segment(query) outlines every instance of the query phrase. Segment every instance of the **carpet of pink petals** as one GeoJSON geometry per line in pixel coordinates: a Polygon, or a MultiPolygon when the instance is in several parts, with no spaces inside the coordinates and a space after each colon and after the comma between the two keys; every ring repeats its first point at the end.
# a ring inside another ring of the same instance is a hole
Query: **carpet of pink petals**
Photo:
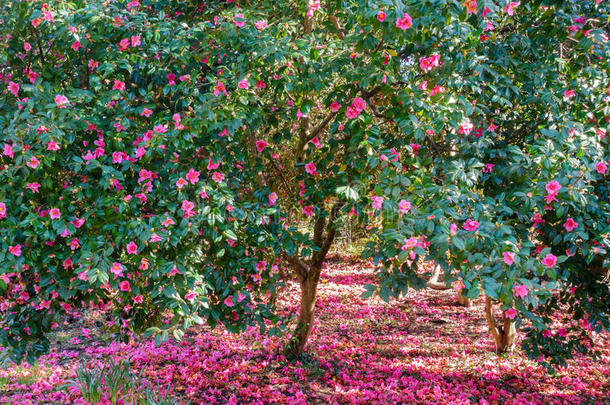
{"type": "MultiPolygon", "coordinates": [[[[69,348],[56,348],[33,368],[23,365],[0,369],[0,403],[28,404],[49,403],[84,403],[75,389],[59,388],[74,377],[74,369],[85,360],[91,365],[109,358],[130,359],[133,369],[145,375],[149,381],[168,387],[190,403],[219,404],[257,403],[320,404],[424,403],[453,404],[555,404],[606,403],[610,397],[610,335],[597,336],[597,347],[603,354],[596,362],[585,357],[571,360],[568,367],[551,376],[520,354],[499,357],[493,353],[494,345],[488,334],[480,299],[471,309],[455,306],[453,291],[412,291],[404,298],[385,303],[377,298],[360,299],[364,284],[374,281],[372,264],[359,262],[351,263],[337,261],[327,264],[321,279],[316,323],[308,349],[310,361],[290,362],[281,354],[284,340],[262,336],[253,328],[241,335],[205,328],[191,332],[180,342],[171,340],[158,347],[151,341],[137,340],[129,344],[101,343],[92,338],[73,338],[69,348]]],[[[294,284],[281,299],[287,311],[296,310],[298,291],[294,284]]]]}

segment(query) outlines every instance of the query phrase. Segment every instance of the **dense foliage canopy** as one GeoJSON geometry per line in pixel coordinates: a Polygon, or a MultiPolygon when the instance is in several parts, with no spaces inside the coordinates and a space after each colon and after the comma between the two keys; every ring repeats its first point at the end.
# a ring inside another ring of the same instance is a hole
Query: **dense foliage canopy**
{"type": "Polygon", "coordinates": [[[235,332],[255,323],[281,333],[272,297],[287,275],[286,263],[302,286],[303,298],[295,335],[297,352],[302,350],[309,335],[321,265],[345,219],[353,217],[370,232],[365,255],[380,263],[379,284],[367,290],[387,298],[426,284],[417,269],[420,258],[440,264],[447,284],[457,281],[469,299],[483,294],[502,305],[504,319],[528,324],[527,354],[556,362],[575,350],[587,352],[586,334],[610,328],[607,271],[609,264],[610,205],[608,191],[609,64],[608,5],[598,1],[411,0],[255,1],[182,2],[166,0],[82,1],[4,2],[0,12],[0,88],[0,236],[1,344],[12,348],[13,359],[34,358],[48,349],[46,336],[61,314],[83,305],[113,305],[121,328],[152,333],[160,341],[197,323],[224,324],[235,332]],[[547,315],[559,307],[581,322],[571,330],[554,331],[547,315]]]}

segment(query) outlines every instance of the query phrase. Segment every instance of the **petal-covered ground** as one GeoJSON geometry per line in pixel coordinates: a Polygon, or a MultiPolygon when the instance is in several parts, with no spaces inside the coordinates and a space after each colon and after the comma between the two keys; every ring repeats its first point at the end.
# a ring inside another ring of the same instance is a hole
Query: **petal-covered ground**
{"type": "MultiPolygon", "coordinates": [[[[156,348],[154,342],[141,340],[128,344],[110,343],[86,316],[74,322],[63,336],[58,336],[52,353],[42,358],[35,367],[11,366],[0,371],[0,403],[30,404],[49,403],[84,403],[78,392],[61,386],[74,377],[76,367],[86,361],[89,366],[113,358],[130,360],[132,368],[154,383],[171,389],[175,394],[192,403],[332,403],[433,403],[470,404],[504,403],[517,404],[544,403],[570,404],[581,403],[610,403],[610,336],[606,334],[597,337],[596,345],[603,355],[596,361],[581,357],[569,362],[569,366],[551,376],[519,354],[497,357],[484,318],[482,302],[477,300],[470,309],[454,305],[454,291],[411,291],[407,297],[386,303],[376,298],[362,299],[363,285],[374,281],[372,263],[331,261],[324,270],[319,289],[318,316],[308,350],[302,362],[289,361],[281,354],[283,342],[277,338],[261,337],[256,329],[251,329],[241,335],[230,334],[218,328],[212,331],[204,328],[190,332],[182,342],[169,341],[156,348]],[[90,337],[82,336],[82,328],[91,329],[90,337]]],[[[287,310],[296,310],[298,289],[294,285],[281,297],[287,310]]]]}

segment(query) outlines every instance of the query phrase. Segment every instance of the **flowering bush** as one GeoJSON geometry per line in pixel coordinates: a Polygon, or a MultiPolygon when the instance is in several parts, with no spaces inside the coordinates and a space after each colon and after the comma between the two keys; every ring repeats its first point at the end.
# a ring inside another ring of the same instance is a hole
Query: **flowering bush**
{"type": "MultiPolygon", "coordinates": [[[[424,284],[414,270],[419,258],[432,259],[445,270],[445,282],[462,281],[464,295],[473,299],[483,290],[490,300],[501,301],[506,323],[532,321],[528,350],[536,358],[542,353],[557,361],[568,351],[586,347],[566,344],[546,328],[545,310],[565,305],[591,329],[608,328],[608,286],[600,281],[607,258],[609,208],[606,183],[608,42],[603,22],[609,7],[596,1],[466,2],[325,2],[213,2],[191,7],[177,1],[7,3],[2,7],[0,128],[3,134],[0,179],[0,261],[3,291],[0,344],[12,347],[14,358],[32,358],[48,349],[44,334],[53,328],[59,315],[77,306],[114,304],[118,325],[165,339],[172,333],[178,339],[192,323],[222,323],[235,332],[255,323],[280,333],[269,294],[281,287],[282,263],[288,263],[301,286],[301,305],[290,350],[302,352],[312,328],[317,286],[323,262],[345,217],[355,216],[374,238],[364,254],[384,263],[378,293],[385,298],[424,284]]],[[[499,337],[503,328],[491,327],[499,337]]]]}

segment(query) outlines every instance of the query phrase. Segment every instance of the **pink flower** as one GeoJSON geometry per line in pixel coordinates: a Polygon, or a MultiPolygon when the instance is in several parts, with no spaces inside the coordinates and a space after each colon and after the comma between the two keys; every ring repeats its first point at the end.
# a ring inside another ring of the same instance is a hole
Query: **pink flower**
{"type": "Polygon", "coordinates": [[[186,295],[185,293],[185,299],[192,302],[197,296],[198,295],[197,292],[193,291],[189,291],[186,295]]]}
{"type": "Polygon", "coordinates": [[[313,176],[317,175],[317,170],[315,164],[312,162],[310,162],[305,165],[305,169],[307,173],[313,176]]]}
{"type": "Polygon", "coordinates": [[[360,113],[357,109],[352,106],[348,106],[346,110],[346,116],[351,119],[354,119],[358,117],[360,113]]]}
{"type": "Polygon", "coordinates": [[[225,177],[224,174],[223,174],[219,172],[214,172],[212,176],[212,178],[215,182],[219,183],[223,181],[225,177]]]}
{"type": "Polygon", "coordinates": [[[136,243],[132,241],[128,243],[126,247],[126,250],[128,254],[136,254],[138,250],[138,247],[136,243]]]}
{"type": "Polygon", "coordinates": [[[233,297],[232,296],[229,296],[224,300],[224,304],[228,307],[233,307],[234,305],[233,301],[233,297]]]}
{"type": "Polygon", "coordinates": [[[191,184],[196,184],[199,180],[200,172],[195,170],[191,168],[185,177],[191,184]]]}
{"type": "Polygon", "coordinates": [[[399,29],[405,30],[412,27],[412,20],[408,13],[404,12],[402,19],[401,18],[397,18],[396,23],[396,27],[401,28],[399,29]]]}
{"type": "Polygon", "coordinates": [[[211,156],[208,161],[207,170],[214,170],[219,167],[220,163],[221,162],[215,163],[213,162],[211,156]]]}
{"type": "Polygon", "coordinates": [[[157,133],[165,133],[167,130],[166,126],[161,124],[154,126],[153,130],[157,133]]]}
{"type": "Polygon", "coordinates": [[[18,97],[18,93],[20,88],[19,84],[11,81],[8,84],[8,91],[16,97],[18,97]]]}
{"type": "Polygon", "coordinates": [[[125,91],[125,83],[119,80],[115,80],[113,86],[113,90],[125,91]]]}
{"type": "Polygon", "coordinates": [[[366,103],[362,98],[358,97],[355,97],[351,105],[354,108],[358,111],[360,112],[364,110],[366,107],[366,103]]]}
{"type": "Polygon", "coordinates": [[[151,116],[153,112],[152,110],[148,108],[144,108],[140,114],[141,116],[150,117],[150,114],[151,116]]]}
{"type": "Polygon", "coordinates": [[[514,284],[513,288],[514,290],[514,292],[517,297],[524,298],[528,295],[529,291],[528,287],[524,285],[520,285],[514,284]]]}
{"type": "Polygon", "coordinates": [[[571,218],[568,218],[564,224],[565,229],[569,232],[573,231],[575,229],[580,225],[571,218]]]}
{"type": "Polygon", "coordinates": [[[267,21],[265,20],[259,20],[255,22],[254,25],[258,30],[262,30],[266,28],[268,25],[267,21]]]}
{"type": "Polygon", "coordinates": [[[217,96],[221,94],[227,95],[227,93],[226,89],[224,85],[221,81],[218,81],[216,85],[214,86],[214,90],[213,92],[214,96],[217,96]]]}
{"type": "Polygon", "coordinates": [[[476,231],[479,227],[479,222],[471,219],[467,219],[464,225],[464,229],[468,231],[476,231]]]}
{"type": "Polygon", "coordinates": [[[477,12],[477,0],[466,0],[464,4],[467,10],[467,12],[468,14],[472,14],[477,12]]]}
{"type": "Polygon", "coordinates": [[[372,196],[371,199],[372,203],[372,207],[376,210],[380,210],[382,207],[383,201],[384,201],[383,197],[377,196],[372,196]]]}
{"type": "Polygon", "coordinates": [[[386,17],[386,13],[383,11],[379,11],[377,15],[377,18],[379,22],[381,22],[385,21],[386,17]]]}
{"type": "Polygon", "coordinates": [[[321,146],[321,144],[317,136],[313,138],[310,141],[312,144],[318,148],[322,147],[321,146]]]}
{"type": "Polygon", "coordinates": [[[6,207],[5,203],[1,202],[0,203],[0,219],[5,218],[6,216],[6,207]]]}
{"type": "Polygon", "coordinates": [[[457,233],[458,227],[456,224],[452,223],[451,225],[450,223],[450,231],[451,235],[455,235],[457,233]]]}
{"type": "Polygon", "coordinates": [[[57,208],[52,208],[49,212],[49,217],[52,219],[58,219],[61,217],[61,213],[59,209],[57,208]]]}
{"type": "Polygon", "coordinates": [[[509,15],[513,15],[514,13],[514,9],[515,7],[520,5],[520,3],[518,2],[510,2],[505,6],[504,11],[509,15]]]}
{"type": "Polygon", "coordinates": [[[195,205],[193,202],[186,200],[184,200],[181,205],[181,209],[186,212],[187,211],[191,211],[193,210],[195,205]]]}
{"type": "Polygon", "coordinates": [[[20,243],[16,245],[12,246],[9,246],[9,252],[15,256],[17,257],[21,256],[22,252],[20,243]]]}
{"type": "Polygon", "coordinates": [[[133,302],[136,304],[141,304],[143,301],[143,297],[142,295],[138,295],[133,297],[133,302]]]}
{"type": "Polygon", "coordinates": [[[557,194],[558,192],[562,187],[560,183],[554,180],[547,183],[545,187],[548,194],[557,194]]]}
{"type": "Polygon", "coordinates": [[[517,313],[517,311],[513,308],[509,308],[511,309],[506,310],[504,314],[505,314],[506,318],[511,319],[511,320],[514,319],[517,313]]]}
{"type": "Polygon", "coordinates": [[[515,253],[511,252],[503,252],[503,259],[505,263],[505,264],[509,265],[509,266],[513,264],[514,262],[515,253]]]}
{"type": "Polygon", "coordinates": [[[554,267],[557,262],[557,257],[552,254],[548,253],[542,260],[541,263],[545,266],[549,268],[550,268],[554,267]]]}
{"type": "Polygon", "coordinates": [[[421,70],[425,72],[441,66],[442,63],[440,61],[440,55],[436,54],[434,54],[429,57],[425,58],[424,57],[420,58],[419,62],[421,70]]]}
{"type": "Polygon", "coordinates": [[[66,96],[57,94],[54,99],[54,100],[58,108],[66,108],[66,106],[68,103],[69,102],[66,96]]]}
{"type": "Polygon", "coordinates": [[[3,155],[10,157],[8,158],[12,158],[14,157],[14,153],[12,145],[8,144],[5,144],[3,148],[3,155]]]}
{"type": "Polygon", "coordinates": [[[262,152],[266,147],[268,145],[267,142],[261,139],[261,140],[256,141],[256,147],[258,151],[258,152],[262,152]]]}
{"type": "Polygon", "coordinates": [[[278,198],[278,196],[275,192],[271,192],[268,197],[269,205],[271,206],[275,205],[278,198]]]}
{"type": "Polygon", "coordinates": [[[341,107],[341,106],[337,101],[333,101],[329,106],[330,110],[333,112],[337,112],[341,107]]]}
{"type": "Polygon", "coordinates": [[[302,212],[306,217],[310,217],[312,214],[313,216],[314,208],[311,204],[310,206],[307,206],[303,207],[302,212]]]}
{"type": "Polygon", "coordinates": [[[398,204],[399,210],[403,213],[408,213],[411,207],[411,203],[405,200],[401,200],[398,204]]]}
{"type": "Polygon", "coordinates": [[[131,288],[129,283],[130,282],[126,280],[119,283],[119,287],[120,291],[131,292],[131,288]]]}
{"type": "Polygon", "coordinates": [[[110,272],[115,275],[115,278],[123,276],[123,267],[121,263],[115,262],[114,262],[110,269],[110,272]]]}
{"type": "Polygon", "coordinates": [[[596,171],[600,174],[604,175],[607,169],[607,166],[605,162],[598,162],[595,167],[596,167],[596,171]]]}
{"type": "Polygon", "coordinates": [[[245,24],[245,19],[243,14],[242,13],[238,13],[233,17],[233,21],[236,26],[239,27],[243,27],[245,24]]]}
{"type": "Polygon", "coordinates": [[[245,77],[244,79],[238,82],[238,88],[244,89],[248,89],[249,88],[249,84],[247,79],[245,77]]]}
{"type": "Polygon", "coordinates": [[[52,140],[48,142],[47,143],[47,150],[52,151],[56,151],[60,149],[60,147],[58,143],[52,140]]]}
{"type": "Polygon", "coordinates": [[[180,190],[186,185],[189,183],[183,178],[179,178],[176,182],[176,187],[180,190]]]}
{"type": "Polygon", "coordinates": [[[73,251],[79,248],[80,246],[80,242],[78,238],[73,238],[68,244],[73,251]]]}

